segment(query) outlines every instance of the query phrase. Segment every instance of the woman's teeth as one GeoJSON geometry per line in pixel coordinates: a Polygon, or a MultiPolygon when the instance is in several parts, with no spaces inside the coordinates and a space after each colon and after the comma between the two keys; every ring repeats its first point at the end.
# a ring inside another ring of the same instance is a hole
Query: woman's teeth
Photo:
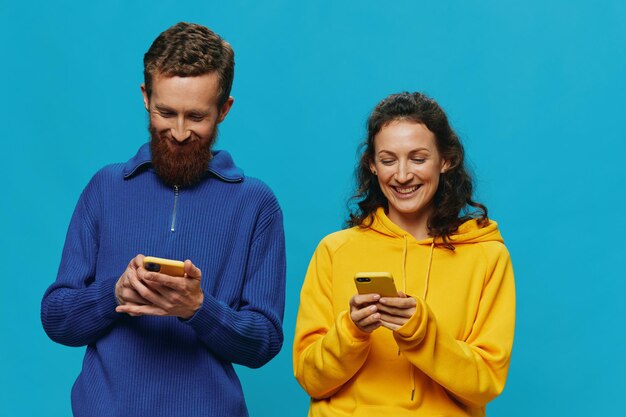
{"type": "Polygon", "coordinates": [[[406,187],[395,187],[395,189],[398,193],[403,194],[408,194],[413,192],[419,188],[419,185],[414,185],[416,186],[406,187]]]}

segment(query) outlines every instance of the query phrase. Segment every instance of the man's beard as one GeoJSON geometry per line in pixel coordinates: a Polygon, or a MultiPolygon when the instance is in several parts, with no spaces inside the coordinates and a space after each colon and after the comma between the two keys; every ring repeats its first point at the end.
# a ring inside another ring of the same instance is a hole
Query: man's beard
{"type": "Polygon", "coordinates": [[[161,180],[169,186],[188,187],[200,181],[205,175],[211,156],[211,148],[217,136],[217,125],[208,137],[202,138],[191,132],[191,136],[184,145],[179,145],[168,130],[160,135],[150,123],[148,129],[151,136],[150,146],[151,150],[152,166],[161,180]],[[170,149],[169,141],[174,143],[174,150],[170,149]]]}

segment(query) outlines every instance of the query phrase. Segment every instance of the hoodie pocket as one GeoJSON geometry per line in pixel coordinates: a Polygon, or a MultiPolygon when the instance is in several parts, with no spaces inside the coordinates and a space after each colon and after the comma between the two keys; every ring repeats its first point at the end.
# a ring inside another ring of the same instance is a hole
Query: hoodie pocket
{"type": "MultiPolygon", "coordinates": [[[[397,407],[389,406],[361,406],[356,409],[352,415],[352,417],[387,417],[385,416],[394,417],[416,417],[416,409],[405,409],[397,407]]],[[[444,414],[438,414],[436,415],[428,415],[431,417],[444,417],[444,414]]]]}

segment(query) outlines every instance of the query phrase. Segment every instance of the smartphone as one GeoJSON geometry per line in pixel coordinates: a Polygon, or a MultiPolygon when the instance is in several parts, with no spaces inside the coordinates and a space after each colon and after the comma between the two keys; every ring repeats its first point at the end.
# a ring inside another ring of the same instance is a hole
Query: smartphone
{"type": "Polygon", "coordinates": [[[383,297],[398,297],[398,292],[395,286],[392,274],[388,272],[360,272],[355,274],[354,279],[358,293],[361,294],[371,294],[373,293],[381,295],[383,297]]]}
{"type": "Polygon", "coordinates": [[[144,268],[148,271],[154,272],[158,272],[166,275],[173,276],[184,276],[184,262],[180,261],[148,256],[144,258],[143,263],[144,268]]]}

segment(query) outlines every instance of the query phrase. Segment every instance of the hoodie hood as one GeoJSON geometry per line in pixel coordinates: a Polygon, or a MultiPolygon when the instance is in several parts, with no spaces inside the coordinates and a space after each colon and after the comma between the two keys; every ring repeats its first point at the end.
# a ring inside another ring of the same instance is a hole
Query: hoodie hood
{"type": "MultiPolygon", "coordinates": [[[[409,233],[391,221],[386,214],[383,207],[379,207],[374,214],[372,223],[368,227],[373,231],[391,239],[398,239],[403,247],[403,252],[402,259],[397,260],[402,263],[402,291],[406,293],[406,271],[407,253],[410,241],[415,242],[420,245],[426,245],[430,246],[430,252],[425,271],[425,284],[422,295],[424,301],[427,297],[433,256],[435,249],[442,250],[438,246],[444,243],[442,238],[431,238],[417,240],[409,233]]],[[[493,241],[503,243],[502,237],[500,233],[496,222],[490,221],[485,227],[480,227],[476,219],[471,219],[460,225],[457,231],[450,238],[450,242],[455,245],[469,244],[493,241]]]]}
{"type": "MultiPolygon", "coordinates": [[[[480,242],[496,241],[503,243],[503,239],[500,233],[496,222],[490,220],[486,226],[480,227],[476,219],[471,219],[460,225],[457,231],[450,238],[451,244],[481,243],[480,242]]],[[[429,238],[420,240],[416,240],[412,235],[391,221],[386,214],[383,207],[379,207],[374,214],[370,228],[375,231],[383,235],[391,237],[416,241],[418,244],[429,245],[435,244],[436,245],[444,243],[441,238],[429,238]]]]}

